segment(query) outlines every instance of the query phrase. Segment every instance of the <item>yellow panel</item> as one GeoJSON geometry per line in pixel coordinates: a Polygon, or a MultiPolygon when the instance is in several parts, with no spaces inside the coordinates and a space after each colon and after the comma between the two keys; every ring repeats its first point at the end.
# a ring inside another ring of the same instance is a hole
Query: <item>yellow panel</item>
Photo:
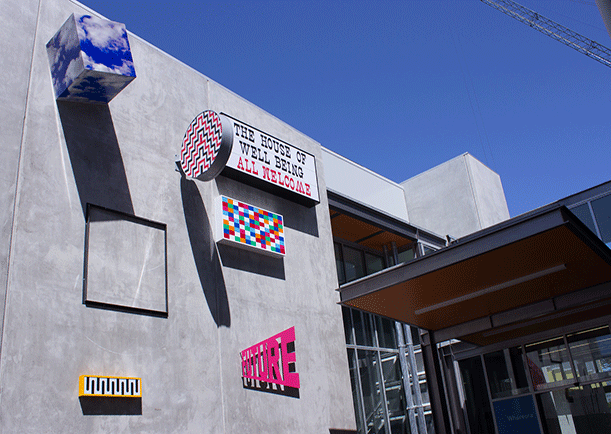
{"type": "Polygon", "coordinates": [[[142,397],[141,378],[129,377],[112,377],[92,375],[81,375],[79,378],[79,396],[116,397],[142,397]]]}

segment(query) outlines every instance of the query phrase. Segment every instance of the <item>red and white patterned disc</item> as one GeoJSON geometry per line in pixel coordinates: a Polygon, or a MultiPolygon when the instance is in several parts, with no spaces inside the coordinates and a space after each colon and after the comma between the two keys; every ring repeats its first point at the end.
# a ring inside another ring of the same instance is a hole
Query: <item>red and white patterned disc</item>
{"type": "Polygon", "coordinates": [[[198,178],[208,170],[214,162],[218,154],[221,147],[222,133],[222,128],[221,119],[218,114],[213,111],[208,110],[199,114],[192,122],[185,133],[180,154],[180,160],[182,168],[186,176],[193,178],[198,178]]]}

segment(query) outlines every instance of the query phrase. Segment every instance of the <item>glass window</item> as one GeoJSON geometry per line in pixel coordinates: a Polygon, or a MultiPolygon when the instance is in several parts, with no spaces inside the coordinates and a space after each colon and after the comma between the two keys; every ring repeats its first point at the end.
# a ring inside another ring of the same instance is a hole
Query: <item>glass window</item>
{"type": "Polygon", "coordinates": [[[366,252],[365,255],[366,266],[367,270],[367,274],[372,274],[383,269],[384,269],[384,262],[382,257],[366,252]]]}
{"type": "Polygon", "coordinates": [[[611,247],[611,195],[608,195],[591,202],[592,207],[600,233],[602,241],[608,246],[611,247]]]}
{"type": "Polygon", "coordinates": [[[369,346],[373,346],[372,332],[371,321],[371,315],[369,314],[354,310],[352,315],[356,338],[356,344],[359,345],[369,346]]]}
{"type": "Polygon", "coordinates": [[[611,377],[611,335],[608,327],[604,326],[593,329],[567,335],[567,340],[569,344],[569,348],[574,362],[576,372],[578,377],[586,377],[582,380],[593,380],[611,377]]]}
{"type": "Polygon", "coordinates": [[[471,358],[459,361],[459,365],[465,394],[465,402],[470,429],[471,433],[486,434],[484,433],[494,434],[495,432],[492,413],[480,356],[476,356],[471,358]]]}
{"type": "Polygon", "coordinates": [[[346,343],[348,344],[352,344],[354,343],[353,339],[352,328],[351,311],[348,307],[342,306],[342,310],[344,325],[346,343]]]}
{"type": "Polygon", "coordinates": [[[358,363],[361,381],[364,408],[365,412],[365,421],[367,433],[385,433],[385,410],[383,404],[382,397],[380,372],[378,368],[377,353],[373,351],[361,350],[357,350],[358,359],[358,363]]]}
{"type": "Polygon", "coordinates": [[[526,346],[526,352],[527,362],[533,384],[534,390],[541,390],[546,388],[550,385],[555,386],[572,383],[574,377],[571,368],[568,353],[562,337],[547,340],[527,345],[526,346]]]}
{"type": "Polygon", "coordinates": [[[350,378],[356,417],[357,427],[363,427],[363,403],[357,381],[356,354],[355,350],[351,349],[348,349],[348,358],[349,364],[350,378]]]}
{"type": "Polygon", "coordinates": [[[424,403],[428,403],[430,402],[430,398],[428,390],[428,385],[425,379],[421,379],[423,380],[419,380],[419,385],[421,394],[422,402],[424,403]]]}
{"type": "Polygon", "coordinates": [[[569,210],[580,220],[595,234],[597,234],[593,218],[592,217],[592,213],[590,212],[590,208],[588,203],[583,204],[569,210]]]}
{"type": "Polygon", "coordinates": [[[425,371],[424,365],[423,356],[421,351],[417,351],[419,352],[415,352],[414,355],[416,360],[417,368],[417,372],[420,373],[425,371]]]}
{"type": "Polygon", "coordinates": [[[434,424],[431,412],[427,414],[425,414],[426,427],[427,431],[428,434],[434,434],[435,432],[434,424]]]}
{"type": "Polygon", "coordinates": [[[349,247],[343,245],[343,257],[345,265],[346,279],[347,282],[360,278],[365,276],[365,268],[363,256],[363,252],[359,250],[349,247]]]}
{"type": "Polygon", "coordinates": [[[379,343],[379,347],[396,349],[397,347],[396,334],[395,323],[389,319],[376,316],[377,330],[379,343]]]}
{"type": "Polygon", "coordinates": [[[413,326],[409,326],[410,328],[412,339],[413,346],[414,345],[420,345],[420,333],[418,328],[413,326]]]}
{"type": "Polygon", "coordinates": [[[528,386],[520,347],[514,347],[514,348],[492,352],[484,355],[484,357],[491,393],[493,399],[515,395],[522,393],[528,392],[528,386]]]}
{"type": "Polygon", "coordinates": [[[584,434],[611,434],[611,415],[609,403],[609,397],[611,393],[611,388],[608,382],[578,386],[573,386],[536,395],[537,402],[542,424],[546,433],[559,434],[569,433],[584,434]]]}
{"type": "Polygon", "coordinates": [[[414,259],[415,257],[414,249],[410,248],[408,249],[403,251],[399,253],[398,254],[398,262],[401,263],[408,262],[414,259]]]}
{"type": "Polygon", "coordinates": [[[334,243],[335,256],[336,266],[338,278],[339,283],[341,284],[346,282],[346,279],[344,267],[342,255],[342,249],[340,244],[336,243],[334,243]]]}
{"type": "Polygon", "coordinates": [[[428,254],[436,251],[436,249],[430,246],[423,244],[422,243],[422,247],[423,255],[427,255],[428,254]]]}
{"type": "Polygon", "coordinates": [[[403,392],[403,385],[399,359],[397,353],[380,353],[385,391],[387,402],[388,414],[391,425],[391,433],[402,433],[407,432],[408,427],[408,423],[406,419],[406,411],[403,392]]]}

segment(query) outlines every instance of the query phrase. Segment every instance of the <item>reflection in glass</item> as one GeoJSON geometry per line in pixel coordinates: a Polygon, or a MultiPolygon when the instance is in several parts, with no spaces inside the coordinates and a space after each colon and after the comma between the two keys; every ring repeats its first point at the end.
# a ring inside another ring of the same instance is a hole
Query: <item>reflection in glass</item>
{"type": "Polygon", "coordinates": [[[424,402],[430,402],[430,398],[428,389],[428,385],[426,381],[425,380],[424,376],[419,376],[418,380],[421,394],[423,403],[424,402]]]}
{"type": "Polygon", "coordinates": [[[422,244],[423,255],[426,255],[432,253],[436,251],[437,250],[433,248],[424,244],[422,244]]]}
{"type": "Polygon", "coordinates": [[[362,252],[351,247],[343,246],[343,256],[345,267],[346,277],[346,281],[348,282],[365,276],[365,268],[363,256],[362,252]]]}
{"type": "Polygon", "coordinates": [[[520,347],[513,347],[515,348],[501,350],[483,355],[484,357],[491,393],[493,399],[515,395],[529,391],[520,347]]]}
{"type": "Polygon", "coordinates": [[[420,335],[419,330],[418,328],[413,326],[409,326],[412,338],[412,341],[413,345],[420,345],[420,335]]]}
{"type": "Polygon", "coordinates": [[[361,400],[361,396],[360,389],[358,386],[356,368],[357,364],[355,350],[351,349],[348,349],[348,355],[350,376],[351,386],[353,397],[353,402],[355,407],[355,411],[357,427],[361,427],[364,426],[363,421],[363,416],[361,410],[363,404],[361,400]]]}
{"type": "Polygon", "coordinates": [[[490,402],[488,395],[484,374],[483,367],[480,356],[477,356],[459,361],[459,365],[465,393],[465,402],[470,429],[471,433],[486,434],[494,434],[495,432],[490,402]]]}
{"type": "Polygon", "coordinates": [[[402,263],[412,261],[415,257],[414,249],[410,248],[408,249],[403,251],[399,253],[398,254],[398,263],[402,263]]]}
{"type": "Polygon", "coordinates": [[[373,335],[371,321],[371,314],[366,313],[353,310],[353,319],[357,345],[373,346],[373,335]]]}
{"type": "Polygon", "coordinates": [[[592,207],[601,237],[602,241],[609,246],[611,245],[611,195],[607,195],[591,202],[592,207]]]}
{"type": "Polygon", "coordinates": [[[384,269],[384,262],[382,257],[365,252],[365,260],[366,262],[367,274],[372,274],[381,270],[384,269]]]}
{"type": "Polygon", "coordinates": [[[527,361],[533,385],[536,390],[542,390],[552,385],[556,386],[564,384],[570,384],[573,380],[574,376],[571,368],[568,353],[562,337],[556,338],[531,344],[525,346],[527,361]]]}
{"type": "Polygon", "coordinates": [[[358,363],[361,381],[363,401],[365,412],[365,425],[368,433],[386,433],[385,422],[385,414],[382,397],[380,373],[378,368],[377,353],[373,351],[362,350],[358,350],[358,363]]]}
{"type": "Polygon", "coordinates": [[[341,245],[337,243],[334,243],[335,259],[338,278],[338,282],[341,284],[346,282],[346,278],[345,273],[343,262],[341,245]]]}
{"type": "Polygon", "coordinates": [[[348,307],[342,306],[342,311],[344,326],[345,335],[346,343],[349,344],[355,343],[353,341],[352,328],[351,311],[348,307]]]}
{"type": "Polygon", "coordinates": [[[611,376],[611,335],[608,326],[604,326],[589,330],[567,335],[567,339],[577,375],[582,380],[597,380],[611,376]]]}
{"type": "Polygon", "coordinates": [[[398,353],[380,353],[388,411],[389,419],[392,433],[404,433],[409,431],[408,423],[406,416],[406,410],[403,391],[403,385],[399,359],[398,358],[398,353]]]}
{"type": "Polygon", "coordinates": [[[384,348],[397,349],[396,330],[394,322],[386,318],[376,316],[378,338],[380,347],[384,348]]]}
{"type": "Polygon", "coordinates": [[[417,372],[420,373],[424,373],[425,371],[423,358],[422,353],[423,352],[419,351],[414,353],[416,361],[417,368],[417,372]]]}
{"type": "Polygon", "coordinates": [[[609,408],[609,404],[611,393],[611,386],[605,382],[566,388],[536,395],[537,403],[545,433],[553,434],[611,434],[611,414],[609,408]]]}
{"type": "Polygon", "coordinates": [[[583,204],[569,210],[580,220],[595,234],[597,234],[593,218],[592,217],[592,213],[590,212],[590,208],[588,203],[583,204]]]}

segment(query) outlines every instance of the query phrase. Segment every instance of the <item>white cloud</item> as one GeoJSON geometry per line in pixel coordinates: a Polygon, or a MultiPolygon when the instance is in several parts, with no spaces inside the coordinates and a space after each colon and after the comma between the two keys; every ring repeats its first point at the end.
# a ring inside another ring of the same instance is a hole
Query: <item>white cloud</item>
{"type": "Polygon", "coordinates": [[[81,64],[79,57],[71,60],[66,70],[63,82],[65,85],[69,85],[80,73],[83,67],[82,62],[81,64]]]}
{"type": "Polygon", "coordinates": [[[87,39],[96,47],[102,50],[109,51],[127,51],[129,47],[124,27],[122,24],[109,21],[95,17],[83,16],[78,21],[78,32],[81,39],[87,39]]]}
{"type": "Polygon", "coordinates": [[[123,75],[131,75],[133,70],[133,62],[123,59],[122,65],[116,65],[112,67],[97,62],[91,57],[85,53],[83,53],[83,59],[85,68],[95,70],[95,71],[106,72],[123,75]]]}

